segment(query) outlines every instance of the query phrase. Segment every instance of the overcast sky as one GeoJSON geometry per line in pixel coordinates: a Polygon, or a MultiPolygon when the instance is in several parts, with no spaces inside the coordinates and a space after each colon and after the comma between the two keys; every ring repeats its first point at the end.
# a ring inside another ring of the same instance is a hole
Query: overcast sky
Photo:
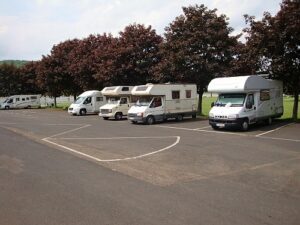
{"type": "Polygon", "coordinates": [[[126,26],[133,23],[141,23],[147,25],[151,25],[158,33],[162,35],[166,26],[182,13],[182,6],[197,5],[203,4],[210,9],[218,8],[218,14],[226,14],[230,19],[230,26],[234,28],[234,33],[239,33],[245,26],[243,15],[246,14],[253,15],[261,19],[263,12],[267,11],[274,15],[279,11],[281,0],[183,0],[6,0],[1,1],[0,14],[0,60],[8,59],[35,60],[41,59],[42,55],[46,55],[50,53],[52,46],[68,39],[87,37],[90,34],[101,34],[105,32],[114,34],[115,35],[126,26]]]}

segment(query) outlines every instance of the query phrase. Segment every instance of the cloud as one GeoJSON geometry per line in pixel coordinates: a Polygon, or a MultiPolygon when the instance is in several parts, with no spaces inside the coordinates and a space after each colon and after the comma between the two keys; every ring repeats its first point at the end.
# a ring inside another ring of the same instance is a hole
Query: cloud
{"type": "Polygon", "coordinates": [[[280,0],[265,0],[262,2],[259,0],[204,0],[200,3],[196,0],[129,0],[75,0],[71,1],[63,0],[39,0],[23,1],[11,0],[4,3],[0,13],[0,59],[21,59],[36,60],[49,53],[53,45],[68,39],[87,37],[90,34],[95,34],[107,32],[116,35],[123,30],[125,26],[135,23],[141,23],[147,25],[151,25],[160,34],[164,34],[164,28],[182,13],[182,6],[194,5],[203,3],[210,9],[217,8],[219,14],[226,14],[230,19],[230,26],[235,29],[235,33],[239,33],[245,25],[243,15],[244,14],[254,15],[260,17],[264,11],[269,11],[273,14],[279,10],[279,4],[280,0]]]}

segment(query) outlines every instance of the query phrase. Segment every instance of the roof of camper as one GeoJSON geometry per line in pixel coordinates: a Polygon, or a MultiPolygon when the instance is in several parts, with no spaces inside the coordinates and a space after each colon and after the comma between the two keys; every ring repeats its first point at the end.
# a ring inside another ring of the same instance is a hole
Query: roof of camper
{"type": "Polygon", "coordinates": [[[260,76],[254,75],[248,75],[250,76],[246,76],[228,77],[216,78],[211,81],[208,86],[208,92],[213,92],[217,93],[224,92],[222,93],[231,92],[244,92],[260,90],[264,89],[268,89],[274,87],[276,81],[266,79],[260,76]]]}
{"type": "Polygon", "coordinates": [[[130,95],[131,93],[131,89],[132,91],[133,86],[112,86],[110,87],[106,87],[101,91],[103,95],[109,96],[126,95],[130,95]]]}
{"type": "Polygon", "coordinates": [[[171,83],[161,84],[157,84],[147,83],[149,84],[136,86],[132,89],[132,94],[135,95],[165,95],[167,90],[179,90],[184,88],[188,88],[190,89],[195,88],[196,91],[196,85],[194,84],[175,84],[171,83]]]}
{"type": "Polygon", "coordinates": [[[90,91],[86,91],[79,95],[79,96],[83,97],[92,95],[96,93],[99,93],[101,91],[97,90],[88,90],[90,91]]]}

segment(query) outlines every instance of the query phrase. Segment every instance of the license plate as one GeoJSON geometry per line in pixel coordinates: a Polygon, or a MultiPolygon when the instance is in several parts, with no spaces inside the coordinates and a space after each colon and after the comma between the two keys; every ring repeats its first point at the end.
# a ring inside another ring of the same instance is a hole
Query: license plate
{"type": "Polygon", "coordinates": [[[217,123],[216,126],[221,128],[225,127],[225,124],[219,123],[217,123]]]}

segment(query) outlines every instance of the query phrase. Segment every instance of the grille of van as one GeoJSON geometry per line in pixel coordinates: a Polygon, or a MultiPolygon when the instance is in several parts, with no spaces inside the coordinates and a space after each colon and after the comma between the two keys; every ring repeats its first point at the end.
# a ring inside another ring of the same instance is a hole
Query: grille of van
{"type": "Polygon", "coordinates": [[[108,114],[109,113],[109,109],[101,109],[101,114],[108,114]]]}

